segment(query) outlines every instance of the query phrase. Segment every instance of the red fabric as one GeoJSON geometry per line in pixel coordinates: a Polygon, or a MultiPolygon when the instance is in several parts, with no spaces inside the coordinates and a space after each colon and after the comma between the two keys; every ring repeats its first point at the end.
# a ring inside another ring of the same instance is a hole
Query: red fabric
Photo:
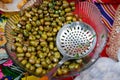
{"type": "MultiPolygon", "coordinates": [[[[96,1],[102,3],[100,2],[106,3],[115,4],[119,4],[120,2],[120,0],[96,0],[96,1]]],[[[95,0],[94,0],[94,1],[95,1],[95,0]]]]}

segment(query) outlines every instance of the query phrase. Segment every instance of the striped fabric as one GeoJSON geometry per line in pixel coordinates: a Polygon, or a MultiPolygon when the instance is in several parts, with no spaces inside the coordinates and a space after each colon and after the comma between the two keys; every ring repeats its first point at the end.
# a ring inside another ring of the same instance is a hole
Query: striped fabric
{"type": "Polygon", "coordinates": [[[116,3],[116,2],[120,3],[120,0],[111,0],[113,1],[109,0],[87,0],[90,2],[96,3],[94,4],[97,6],[100,11],[102,15],[102,20],[106,27],[107,27],[108,31],[111,31],[112,29],[112,27],[114,19],[115,12],[118,5],[119,4],[109,4],[112,3],[116,3]]]}
{"type": "Polygon", "coordinates": [[[96,3],[96,5],[99,9],[102,15],[102,20],[103,22],[106,26],[109,32],[110,30],[111,32],[113,22],[114,20],[115,10],[112,5],[106,4],[107,5],[101,4],[96,3]]]}
{"type": "Polygon", "coordinates": [[[120,0],[87,0],[91,2],[103,3],[116,4],[120,3],[120,0]]]}

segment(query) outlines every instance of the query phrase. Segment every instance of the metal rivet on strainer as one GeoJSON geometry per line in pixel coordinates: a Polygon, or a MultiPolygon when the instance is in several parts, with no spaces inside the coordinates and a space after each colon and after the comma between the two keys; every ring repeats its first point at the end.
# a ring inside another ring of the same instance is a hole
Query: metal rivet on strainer
{"type": "Polygon", "coordinates": [[[57,35],[56,42],[58,49],[63,55],[66,55],[71,57],[75,57],[75,56],[77,53],[79,57],[83,57],[87,55],[94,49],[96,42],[96,34],[93,28],[90,26],[82,22],[72,22],[72,23],[64,25],[60,30],[57,35]]]}

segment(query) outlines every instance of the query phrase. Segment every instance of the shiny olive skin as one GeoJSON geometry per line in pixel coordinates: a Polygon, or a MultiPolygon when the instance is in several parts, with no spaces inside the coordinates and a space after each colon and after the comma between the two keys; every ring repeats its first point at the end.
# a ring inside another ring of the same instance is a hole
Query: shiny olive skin
{"type": "MultiPolygon", "coordinates": [[[[41,5],[35,4],[35,6],[34,7],[30,7],[22,11],[20,15],[21,17],[20,21],[18,22],[19,28],[15,28],[12,33],[15,38],[14,45],[14,49],[17,55],[17,59],[24,67],[33,72],[37,75],[44,75],[54,67],[55,67],[62,58],[62,56],[58,50],[55,42],[57,33],[61,28],[64,24],[79,20],[72,12],[75,10],[75,4],[74,2],[68,3],[67,0],[62,0],[53,2],[52,0],[43,0],[43,2],[41,5]]],[[[82,63],[82,60],[76,60],[78,61],[71,60],[73,61],[68,61],[63,64],[57,71],[58,72],[53,75],[56,76],[60,76],[66,74],[71,70],[79,68],[82,63]]]]}

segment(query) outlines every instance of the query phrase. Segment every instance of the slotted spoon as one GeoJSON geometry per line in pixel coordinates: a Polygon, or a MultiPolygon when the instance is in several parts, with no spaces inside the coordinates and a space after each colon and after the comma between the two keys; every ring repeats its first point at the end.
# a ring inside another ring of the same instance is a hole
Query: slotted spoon
{"type": "Polygon", "coordinates": [[[63,56],[62,60],[58,63],[58,65],[51,70],[47,75],[41,78],[40,79],[40,80],[51,79],[53,74],[57,71],[58,68],[66,61],[72,59],[78,59],[82,58],[86,56],[90,53],[91,53],[95,46],[96,42],[96,34],[93,28],[87,24],[82,22],[73,22],[69,24],[65,24],[60,30],[57,35],[56,40],[56,44],[58,49],[61,53],[63,56]]]}

